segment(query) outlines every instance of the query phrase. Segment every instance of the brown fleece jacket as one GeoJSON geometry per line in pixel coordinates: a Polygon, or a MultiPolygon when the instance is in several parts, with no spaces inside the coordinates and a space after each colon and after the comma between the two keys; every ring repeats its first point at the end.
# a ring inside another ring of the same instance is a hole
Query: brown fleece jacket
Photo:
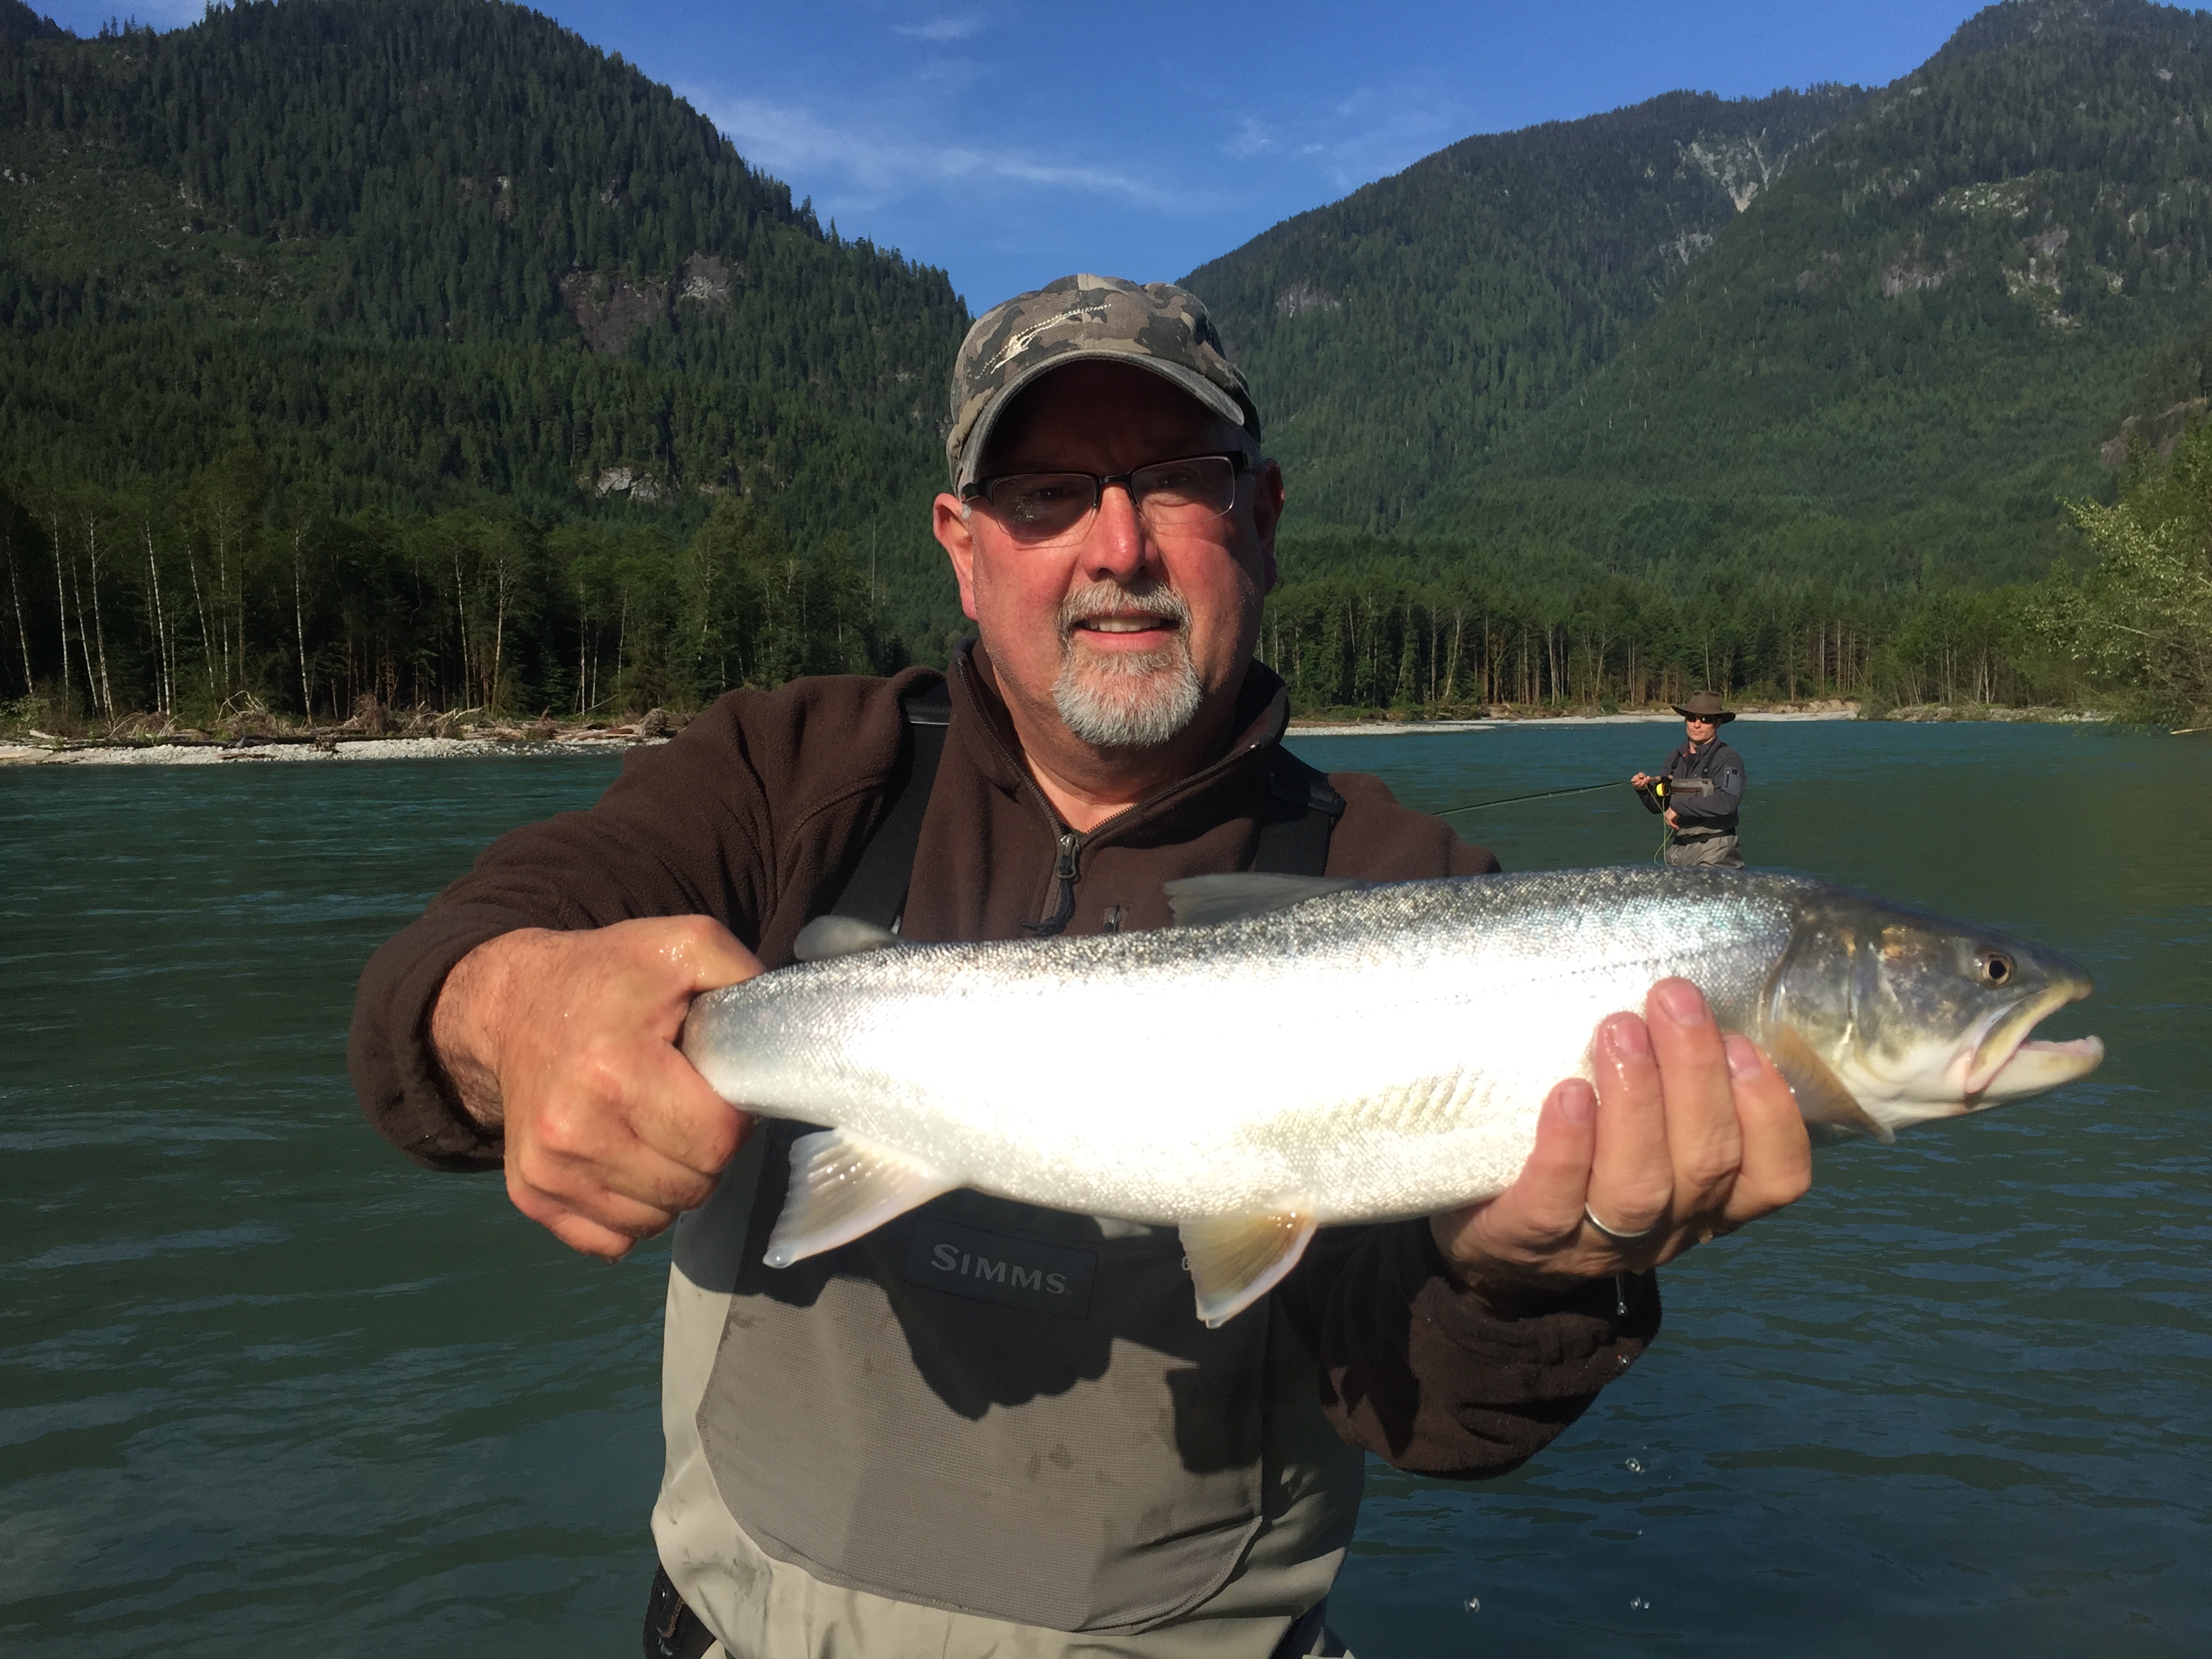
{"type": "MultiPolygon", "coordinates": [[[[830,677],[725,696],[664,748],[635,750],[599,804],[505,835],[369,962],[360,983],[349,1047],[350,1072],[365,1112],[380,1133],[419,1163],[453,1171],[497,1168],[502,1148],[459,1107],[428,1042],[429,1013],[449,970],[477,945],[516,927],[587,928],[642,916],[702,914],[717,919],[772,969],[789,962],[799,930],[834,901],[880,817],[905,748],[900,697],[927,686],[929,670],[890,678],[830,677]]],[[[1318,1356],[1322,1403],[1343,1437],[1403,1468],[1467,1478],[1501,1472],[1539,1451],[1643,1351],[1660,1323],[1656,1282],[1648,1273],[1504,1310],[1464,1291],[1449,1276],[1425,1222],[1325,1230],[1280,1295],[1318,1356]]],[[[951,671],[952,723],[927,811],[901,933],[915,941],[1008,939],[1060,909],[1060,822],[1021,762],[985,653],[971,646],[951,671]]],[[[1170,921],[1162,884],[1184,876],[1249,869],[1270,797],[1267,763],[1287,722],[1282,683],[1255,662],[1240,696],[1232,743],[1213,763],[1081,837],[1069,933],[1163,927],[1170,921]]],[[[1347,803],[1330,842],[1328,875],[1385,880],[1481,873],[1498,867],[1488,851],[1462,842],[1442,821],[1401,807],[1373,776],[1334,773],[1328,781],[1347,803]]]]}

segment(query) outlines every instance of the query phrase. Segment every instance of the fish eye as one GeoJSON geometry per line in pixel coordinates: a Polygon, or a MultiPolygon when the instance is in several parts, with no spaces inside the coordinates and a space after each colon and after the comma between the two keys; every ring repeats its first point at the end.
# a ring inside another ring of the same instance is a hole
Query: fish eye
{"type": "Polygon", "coordinates": [[[2014,974],[2014,965],[2010,958],[2002,953],[1992,951],[1985,954],[1979,958],[1977,964],[1981,976],[1987,984],[1996,987],[2006,983],[2014,974]]]}

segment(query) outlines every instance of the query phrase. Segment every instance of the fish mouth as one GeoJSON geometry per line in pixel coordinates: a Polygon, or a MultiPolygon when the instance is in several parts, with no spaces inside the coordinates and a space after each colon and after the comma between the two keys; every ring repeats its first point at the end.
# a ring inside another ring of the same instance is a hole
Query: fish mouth
{"type": "Polygon", "coordinates": [[[2066,1041],[2030,1040],[2030,1033],[2049,1013],[2089,995],[2093,988],[2086,975],[2078,975],[2027,1002],[1996,1023],[1977,1048],[1964,1091],[1967,1109],[2017,1099],[2062,1086],[2089,1073],[2102,1061],[2105,1051],[2101,1040],[2093,1036],[2066,1041]]]}

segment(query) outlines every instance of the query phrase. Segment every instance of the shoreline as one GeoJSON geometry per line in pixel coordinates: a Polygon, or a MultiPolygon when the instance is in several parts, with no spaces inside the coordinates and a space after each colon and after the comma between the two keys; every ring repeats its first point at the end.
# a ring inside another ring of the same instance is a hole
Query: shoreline
{"type": "Polygon", "coordinates": [[[252,763],[351,762],[621,754],[635,746],[665,744],[666,738],[590,734],[546,739],[471,737],[348,738],[326,745],[306,740],[250,739],[183,743],[82,740],[77,747],[0,740],[0,767],[49,764],[101,765],[192,765],[252,763]]]}
{"type": "MultiPolygon", "coordinates": [[[[1658,714],[1626,712],[1607,714],[1514,715],[1455,720],[1384,720],[1334,722],[1291,720],[1286,737],[1379,737],[1479,732],[1519,726],[1587,726],[1634,724],[1681,724],[1681,719],[1670,711],[1658,714]]],[[[1855,710],[1741,711],[1737,721],[1785,722],[1857,720],[1855,710]]]]}
{"type": "MultiPolygon", "coordinates": [[[[1522,726],[1681,724],[1681,716],[1670,710],[1596,714],[1503,714],[1468,719],[1434,720],[1383,717],[1352,720],[1291,720],[1286,737],[1382,737],[1481,732],[1522,726]]],[[[1929,704],[1898,707],[1871,720],[1875,724],[2100,724],[2109,717],[2093,711],[2044,707],[1954,706],[1929,704]]],[[[1735,711],[1737,723],[1856,721],[1865,718],[1856,703],[1828,702],[1808,706],[1755,707],[1735,711]]]]}
{"type": "MultiPolygon", "coordinates": [[[[228,739],[200,735],[179,740],[142,738],[55,739],[0,738],[0,769],[32,765],[177,765],[346,761],[390,761],[621,754],[635,746],[664,744],[683,723],[678,719],[641,732],[636,727],[587,729],[540,737],[511,728],[459,735],[369,736],[362,733],[280,734],[228,739]]],[[[1454,720],[1379,717],[1363,720],[1291,720],[1285,735],[1292,738],[1402,737],[1489,732],[1510,727],[1576,727],[1611,725],[1676,725],[1680,717],[1668,710],[1590,714],[1501,714],[1454,720]]],[[[2102,723],[2106,718],[2094,712],[2040,708],[2014,709],[1923,705],[1894,709],[1879,720],[1891,723],[2102,723]]],[[[1863,718],[1856,705],[1830,702],[1821,705],[1743,709],[1735,717],[1741,722],[1771,723],[1856,720],[1863,718]]]]}

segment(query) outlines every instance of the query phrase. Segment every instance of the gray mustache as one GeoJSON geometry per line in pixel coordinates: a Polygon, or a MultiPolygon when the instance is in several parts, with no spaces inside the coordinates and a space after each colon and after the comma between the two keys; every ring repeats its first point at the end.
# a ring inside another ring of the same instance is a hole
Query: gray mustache
{"type": "Polygon", "coordinates": [[[1133,591],[1114,583],[1092,583],[1068,595],[1060,607],[1058,620],[1060,637],[1065,646],[1077,626],[1095,617],[1119,613],[1150,616],[1180,629],[1187,629],[1191,620],[1189,608],[1180,594],[1165,586],[1133,591]]]}

